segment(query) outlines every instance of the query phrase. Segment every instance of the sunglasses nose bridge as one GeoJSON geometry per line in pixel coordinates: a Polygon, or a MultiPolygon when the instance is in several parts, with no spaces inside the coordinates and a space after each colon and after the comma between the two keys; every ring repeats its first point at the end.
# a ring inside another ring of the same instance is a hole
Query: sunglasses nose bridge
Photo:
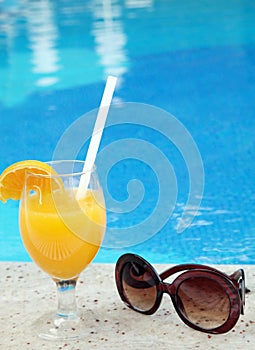
{"type": "Polygon", "coordinates": [[[175,286],[173,284],[165,282],[161,282],[160,287],[159,289],[164,293],[166,293],[170,295],[170,296],[173,295],[174,295],[175,291],[175,286]]]}

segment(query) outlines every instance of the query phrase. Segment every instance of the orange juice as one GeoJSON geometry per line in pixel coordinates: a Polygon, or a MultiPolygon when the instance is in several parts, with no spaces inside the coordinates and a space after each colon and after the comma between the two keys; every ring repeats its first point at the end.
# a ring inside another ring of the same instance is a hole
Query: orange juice
{"type": "Polygon", "coordinates": [[[54,193],[48,192],[43,194],[39,191],[34,191],[25,201],[21,201],[20,212],[20,231],[23,242],[29,254],[39,267],[53,277],[65,280],[78,276],[92,260],[95,256],[102,242],[105,230],[106,218],[102,192],[97,191],[88,190],[85,197],[77,202],[71,190],[65,190],[54,193]]]}

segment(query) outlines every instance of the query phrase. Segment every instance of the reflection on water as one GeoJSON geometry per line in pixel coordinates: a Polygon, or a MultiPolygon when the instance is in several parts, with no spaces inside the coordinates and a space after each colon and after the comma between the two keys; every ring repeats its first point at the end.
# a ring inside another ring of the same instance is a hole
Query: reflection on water
{"type": "Polygon", "coordinates": [[[126,7],[129,11],[142,8],[150,9],[153,5],[153,0],[127,0],[123,2],[116,0],[66,1],[34,0],[25,0],[21,1],[6,1],[0,2],[0,70],[1,77],[0,86],[0,94],[4,104],[9,105],[20,102],[30,93],[39,89],[61,89],[100,81],[110,74],[119,76],[119,83],[123,74],[127,72],[129,65],[128,51],[126,46],[127,42],[127,37],[123,23],[123,11],[126,7]]]}
{"type": "Polygon", "coordinates": [[[92,29],[91,33],[95,39],[96,51],[100,57],[100,62],[104,69],[106,77],[110,74],[120,77],[127,71],[128,63],[128,59],[125,47],[127,40],[126,36],[123,30],[121,19],[121,6],[111,0],[100,1],[94,0],[94,5],[92,10],[94,19],[92,23],[92,29]]]}
{"type": "Polygon", "coordinates": [[[28,38],[30,43],[30,47],[32,52],[32,57],[31,61],[32,65],[32,72],[43,75],[43,77],[38,79],[35,83],[35,85],[41,86],[54,85],[58,80],[57,76],[53,75],[48,75],[59,71],[59,53],[56,44],[58,36],[58,30],[56,24],[54,23],[53,10],[52,5],[49,0],[43,0],[45,1],[32,2],[26,12],[28,38]],[[41,16],[37,16],[39,12],[41,16]]]}
{"type": "Polygon", "coordinates": [[[143,7],[149,8],[153,6],[153,0],[126,0],[125,3],[126,7],[129,8],[145,8],[143,7]]]}

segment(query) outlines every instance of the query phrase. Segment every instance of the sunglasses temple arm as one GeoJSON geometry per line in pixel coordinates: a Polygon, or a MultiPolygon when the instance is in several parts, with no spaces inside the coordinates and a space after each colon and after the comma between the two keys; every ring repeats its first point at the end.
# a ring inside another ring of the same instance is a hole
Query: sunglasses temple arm
{"type": "Polygon", "coordinates": [[[200,269],[205,269],[211,271],[218,272],[217,270],[212,267],[207,266],[198,264],[181,264],[172,267],[163,272],[159,275],[162,280],[166,279],[167,278],[176,273],[187,270],[200,269]]]}
{"type": "MultiPolygon", "coordinates": [[[[229,276],[234,283],[235,281],[235,284],[238,284],[240,277],[245,281],[244,272],[242,269],[240,269],[236,271],[229,276]]],[[[245,287],[245,293],[249,293],[251,290],[249,288],[245,287]]]]}
{"type": "Polygon", "coordinates": [[[162,281],[174,274],[176,273],[184,270],[183,266],[185,265],[177,265],[175,266],[174,266],[166,270],[159,275],[162,280],[162,281]]]}
{"type": "Polygon", "coordinates": [[[242,305],[241,310],[241,314],[244,314],[245,298],[245,294],[250,292],[250,290],[246,287],[245,286],[245,275],[243,269],[240,269],[238,270],[229,276],[232,280],[237,286],[239,290],[239,292],[241,299],[242,305]]]}

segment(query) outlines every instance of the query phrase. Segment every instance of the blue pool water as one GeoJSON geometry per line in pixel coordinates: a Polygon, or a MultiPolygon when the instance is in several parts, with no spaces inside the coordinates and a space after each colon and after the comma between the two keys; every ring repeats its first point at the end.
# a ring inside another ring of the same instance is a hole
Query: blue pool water
{"type": "MultiPolygon", "coordinates": [[[[5,0],[0,3],[0,142],[1,146],[0,172],[11,163],[25,159],[37,159],[45,161],[51,159],[58,142],[69,127],[83,115],[98,107],[103,91],[106,78],[109,74],[119,76],[113,102],[123,107],[128,102],[153,106],[172,115],[190,134],[200,153],[204,171],[204,190],[200,207],[190,226],[181,233],[177,233],[177,226],[185,206],[189,192],[189,174],[179,151],[154,129],[132,123],[114,126],[105,131],[100,150],[113,145],[115,141],[131,138],[147,142],[161,152],[172,165],[178,186],[174,208],[169,218],[156,233],[152,224],[145,239],[132,246],[121,244],[121,237],[113,237],[113,245],[103,245],[96,258],[97,262],[114,262],[121,253],[130,251],[138,253],[154,262],[165,262],[174,263],[185,262],[255,264],[255,214],[254,210],[255,192],[254,188],[255,170],[254,140],[255,122],[255,4],[253,0],[178,1],[156,0],[110,0],[70,1],[66,0],[10,1],[5,0]]],[[[134,178],[143,183],[144,198],[137,208],[124,215],[119,214],[117,209],[109,206],[107,240],[112,227],[121,232],[124,225],[134,225],[153,211],[152,207],[157,205],[157,174],[139,158],[131,159],[138,146],[130,142],[122,161],[115,164],[109,173],[107,185],[112,196],[121,203],[128,198],[127,185],[134,178]]],[[[9,201],[5,204],[0,203],[0,259],[23,261],[30,260],[19,237],[18,222],[18,202],[9,201]]],[[[165,127],[169,131],[159,112],[158,128],[165,127]]],[[[152,115],[147,112],[144,122],[151,121],[152,115]]],[[[99,153],[98,168],[104,165],[99,153]]],[[[169,191],[175,184],[169,180],[169,191]]],[[[156,169],[164,172],[163,164],[156,169]]],[[[80,157],[84,156],[86,146],[81,152],[80,157]]],[[[160,220],[160,213],[153,221],[160,220]]],[[[137,236],[144,233],[137,231],[137,236]]]]}

